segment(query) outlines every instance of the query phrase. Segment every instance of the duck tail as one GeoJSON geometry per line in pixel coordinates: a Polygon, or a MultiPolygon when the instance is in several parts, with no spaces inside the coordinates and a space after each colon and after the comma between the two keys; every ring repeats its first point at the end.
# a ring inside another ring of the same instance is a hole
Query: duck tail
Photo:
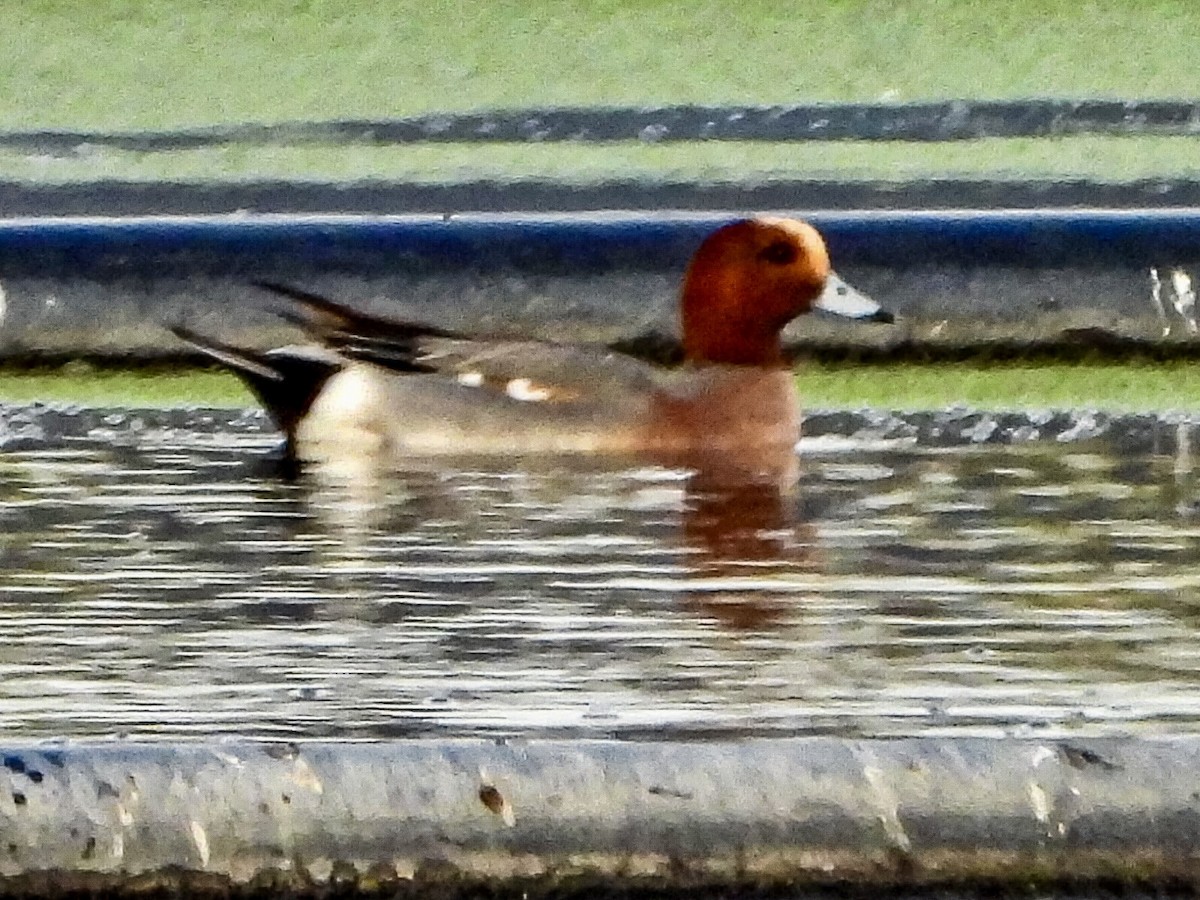
{"type": "Polygon", "coordinates": [[[392,341],[409,341],[423,337],[464,338],[461,333],[439,327],[364,313],[320,295],[285,284],[264,280],[253,280],[252,285],[290,300],[299,307],[299,312],[282,312],[284,318],[302,329],[315,339],[336,346],[366,337],[392,341]]]}
{"type": "Polygon", "coordinates": [[[294,460],[296,451],[296,430],[327,380],[342,368],[342,362],[336,354],[317,347],[287,347],[263,352],[231,345],[176,325],[169,328],[177,338],[234,373],[260,401],[275,423],[286,434],[288,459],[294,460]]]}
{"type": "Polygon", "coordinates": [[[263,353],[225,343],[178,325],[168,327],[174,335],[186,344],[234,372],[257,394],[264,389],[282,380],[282,374],[267,353],[263,353]]]}

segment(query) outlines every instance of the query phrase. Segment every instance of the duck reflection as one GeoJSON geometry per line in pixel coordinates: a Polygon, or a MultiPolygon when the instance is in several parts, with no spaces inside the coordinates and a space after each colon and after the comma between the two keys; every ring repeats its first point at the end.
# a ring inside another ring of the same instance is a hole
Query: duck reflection
{"type": "Polygon", "coordinates": [[[779,592],[748,585],[746,581],[760,582],[776,574],[811,569],[816,563],[815,528],[803,519],[799,490],[776,481],[714,479],[709,472],[697,472],[688,480],[681,529],[683,543],[690,552],[689,583],[708,582],[701,587],[684,590],[688,606],[699,613],[716,618],[724,627],[740,630],[754,630],[777,627],[789,619],[792,611],[779,592]]]}
{"type": "Polygon", "coordinates": [[[753,477],[723,469],[682,470],[598,464],[596,459],[538,457],[500,468],[493,458],[415,460],[407,470],[310,466],[301,476],[312,513],[337,540],[340,555],[362,560],[380,536],[394,537],[444,522],[463,543],[502,541],[514,557],[557,558],[546,549],[556,541],[580,539],[571,552],[611,560],[604,544],[605,537],[642,538],[648,552],[669,558],[683,608],[736,631],[766,629],[784,624],[795,611],[769,582],[774,575],[811,569],[816,563],[815,529],[805,520],[792,466],[783,477],[753,477]]]}

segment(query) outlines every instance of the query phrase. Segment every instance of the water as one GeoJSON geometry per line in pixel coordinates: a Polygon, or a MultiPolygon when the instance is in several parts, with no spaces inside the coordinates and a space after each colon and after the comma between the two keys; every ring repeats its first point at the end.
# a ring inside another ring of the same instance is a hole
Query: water
{"type": "Polygon", "coordinates": [[[985,416],[962,411],[901,417],[870,413],[817,415],[808,421],[801,486],[793,497],[762,490],[704,492],[679,471],[589,468],[558,463],[508,472],[463,460],[362,487],[282,478],[273,463],[278,441],[258,412],[116,412],[0,407],[0,731],[12,740],[63,737],[169,739],[231,734],[279,738],[497,734],[659,737],[778,735],[1181,733],[1200,731],[1200,501],[1191,453],[1200,435],[1195,422],[1088,415],[985,416]]]}

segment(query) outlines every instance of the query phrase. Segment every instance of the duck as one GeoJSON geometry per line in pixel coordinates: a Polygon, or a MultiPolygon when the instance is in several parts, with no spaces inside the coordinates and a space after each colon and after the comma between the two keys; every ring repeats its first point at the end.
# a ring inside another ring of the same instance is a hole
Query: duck
{"type": "Polygon", "coordinates": [[[716,477],[794,479],[801,412],[794,378],[783,353],[782,332],[793,319],[817,309],[859,320],[891,322],[894,318],[876,302],[850,288],[833,273],[825,240],[813,225],[793,218],[758,216],[724,224],[702,240],[684,273],[679,302],[682,363],[665,367],[607,346],[478,337],[443,328],[367,314],[322,296],[272,281],[255,284],[293,303],[285,316],[309,335],[308,343],[260,351],[228,344],[177,325],[171,329],[179,339],[241,377],[285,436],[285,458],[304,466],[351,460],[375,469],[404,466],[416,458],[463,456],[517,460],[549,455],[606,457],[705,471],[716,477]]]}

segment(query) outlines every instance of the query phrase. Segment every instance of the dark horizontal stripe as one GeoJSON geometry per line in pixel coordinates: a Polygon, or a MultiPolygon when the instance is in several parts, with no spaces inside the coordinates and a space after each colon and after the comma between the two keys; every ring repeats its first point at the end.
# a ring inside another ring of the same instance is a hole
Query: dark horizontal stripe
{"type": "MultiPolygon", "coordinates": [[[[728,213],[610,214],[495,216],[316,216],[300,215],[110,218],[49,218],[0,220],[0,265],[7,276],[44,274],[59,277],[154,277],[204,271],[244,277],[277,277],[306,272],[520,272],[565,275],[681,269],[703,236],[735,216],[728,213]]],[[[888,210],[814,213],[808,217],[824,232],[838,265],[878,265],[901,269],[936,264],[974,265],[1136,267],[1200,260],[1200,209],[1156,210],[1053,210],[888,210]]]]}
{"type": "Polygon", "coordinates": [[[634,141],[657,142],[711,140],[734,141],[800,141],[825,140],[941,141],[1004,137],[1039,137],[1079,134],[1143,135],[1200,135],[1200,100],[1033,99],[1013,101],[956,100],[902,104],[873,103],[757,106],[705,106],[689,105],[635,108],[596,107],[501,110],[392,119],[226,125],[157,131],[123,131],[45,130],[0,132],[0,146],[31,152],[71,155],[92,146],[139,152],[177,151],[233,144],[266,145],[322,144],[401,144],[426,142],[509,143],[634,141]]]}
{"type": "Polygon", "coordinates": [[[277,213],[359,213],[376,214],[533,211],[548,213],[605,209],[640,210],[688,209],[692,210],[998,208],[1071,207],[1132,208],[1200,206],[1200,180],[1152,179],[1115,183],[1080,180],[1001,180],[937,178],[911,182],[877,181],[774,180],[753,184],[675,182],[631,179],[576,186],[552,180],[480,181],[440,184],[419,184],[384,181],[325,183],[281,181],[185,183],[100,180],[59,185],[0,181],[0,211],[6,216],[155,215],[198,215],[240,212],[277,213]]]}

